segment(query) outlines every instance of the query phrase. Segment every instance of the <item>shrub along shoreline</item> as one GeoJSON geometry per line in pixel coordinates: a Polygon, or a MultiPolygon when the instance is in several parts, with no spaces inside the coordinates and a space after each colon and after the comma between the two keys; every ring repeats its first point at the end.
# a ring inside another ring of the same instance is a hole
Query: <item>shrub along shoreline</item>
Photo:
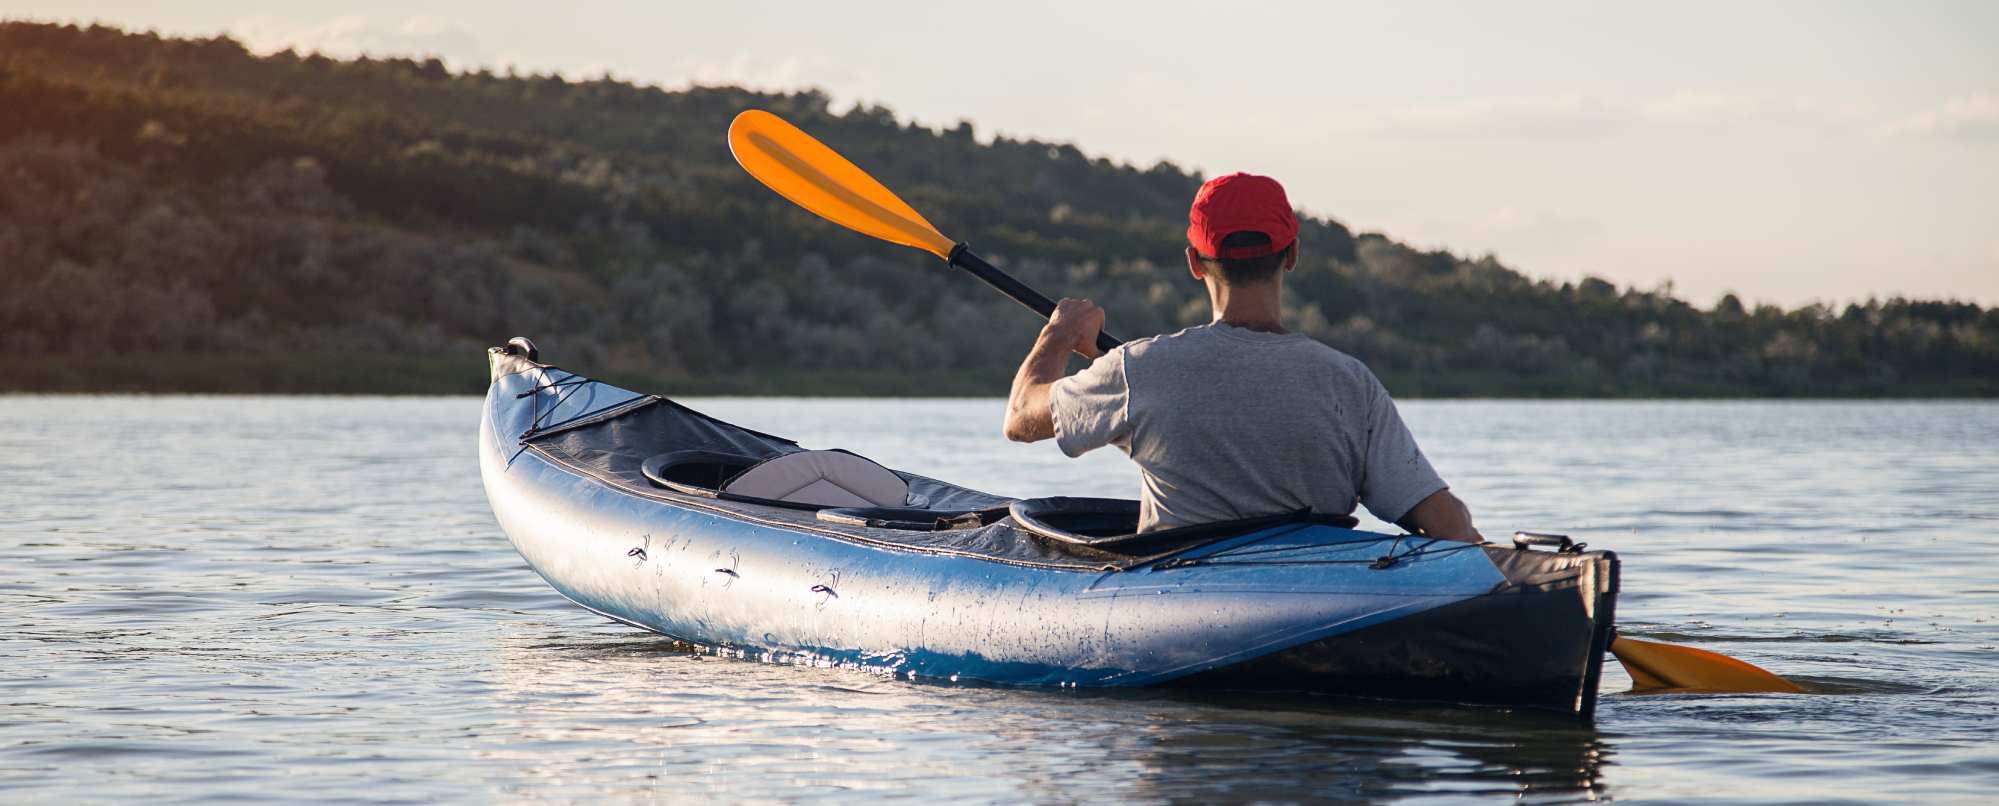
{"type": "MultiPolygon", "coordinates": [[[[0,378],[0,394],[38,394],[403,395],[483,395],[488,384],[486,369],[478,359],[349,355],[137,354],[121,356],[16,358],[0,378]]],[[[594,375],[589,367],[571,363],[567,368],[637,391],[677,397],[714,396],[935,398],[952,397],[1005,397],[1011,376],[963,370],[917,373],[894,370],[788,370],[705,376],[616,372],[594,375]]],[[[1523,376],[1492,372],[1444,374],[1384,372],[1381,380],[1400,399],[1739,399],[1745,396],[1725,385],[1667,387],[1656,385],[1578,383],[1569,375],[1523,376]]],[[[1870,387],[1819,389],[1809,396],[1758,396],[1845,399],[1970,399],[1999,397],[1999,378],[1965,378],[1954,381],[1906,385],[1886,390],[1870,387]]]]}

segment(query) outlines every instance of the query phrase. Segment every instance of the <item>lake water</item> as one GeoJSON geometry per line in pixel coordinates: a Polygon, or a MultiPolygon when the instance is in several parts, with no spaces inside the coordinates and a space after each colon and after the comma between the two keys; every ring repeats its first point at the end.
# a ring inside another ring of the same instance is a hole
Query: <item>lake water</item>
{"type": "MultiPolygon", "coordinates": [[[[1491,537],[1522,529],[1566,532],[1625,558],[1620,624],[1625,633],[1717,649],[1809,683],[1824,693],[1802,696],[1606,696],[1594,727],[1504,712],[1382,706],[1304,698],[990,689],[716,658],[593,616],[565,602],[522,564],[490,516],[477,472],[475,399],[0,397],[0,801],[763,799],[844,801],[885,796],[982,801],[1457,801],[1990,802],[1999,785],[1999,405],[1982,403],[1592,402],[1408,402],[1404,416],[1491,537]]],[[[1136,475],[1115,453],[1065,461],[1052,447],[1011,445],[997,438],[1000,401],[689,400],[723,418],[1003,494],[1133,495],[1136,475]]],[[[1629,685],[1621,671],[1607,675],[1607,693],[1629,685]]]]}

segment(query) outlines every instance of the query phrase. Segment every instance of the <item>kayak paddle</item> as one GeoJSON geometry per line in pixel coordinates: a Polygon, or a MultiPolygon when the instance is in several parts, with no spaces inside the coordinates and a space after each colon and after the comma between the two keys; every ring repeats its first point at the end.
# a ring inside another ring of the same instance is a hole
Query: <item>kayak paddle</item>
{"type": "MultiPolygon", "coordinates": [[[[967,244],[946,237],[898,196],[834,150],[770,112],[752,109],[740,113],[729,126],[728,140],[733,156],[748,173],[783,197],[813,213],[851,230],[899,245],[920,249],[968,272],[1045,318],[1051,315],[1055,303],[973,254],[967,244]]],[[[1669,689],[1736,692],[1803,691],[1789,681],[1747,663],[1711,652],[1619,637],[1609,647],[1634,679],[1634,690],[1669,689]]],[[[1100,331],[1096,343],[1100,351],[1108,351],[1122,342],[1100,331]]]]}
{"type": "Polygon", "coordinates": [[[1783,678],[1744,661],[1709,651],[1617,636],[1608,647],[1632,678],[1634,693],[1666,690],[1738,693],[1804,693],[1805,689],[1783,678]]]}
{"type": "MultiPolygon", "coordinates": [[[[921,249],[965,270],[1045,318],[1053,314],[1054,302],[973,254],[967,245],[946,237],[894,193],[832,149],[774,114],[755,109],[741,112],[729,126],[728,139],[733,156],[747,172],[780,195],[811,212],[857,232],[900,245],[921,249]]],[[[1095,343],[1105,353],[1122,342],[1101,331],[1095,343]]]]}

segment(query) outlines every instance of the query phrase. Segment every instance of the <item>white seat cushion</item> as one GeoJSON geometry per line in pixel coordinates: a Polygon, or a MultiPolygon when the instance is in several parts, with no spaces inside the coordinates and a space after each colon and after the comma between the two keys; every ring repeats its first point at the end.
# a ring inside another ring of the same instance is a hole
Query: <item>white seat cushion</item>
{"type": "Polygon", "coordinates": [[[721,491],[734,494],[810,505],[902,507],[906,504],[909,485],[893,472],[868,459],[840,451],[814,450],[786,454],[768,459],[744,471],[727,482],[721,491]]]}

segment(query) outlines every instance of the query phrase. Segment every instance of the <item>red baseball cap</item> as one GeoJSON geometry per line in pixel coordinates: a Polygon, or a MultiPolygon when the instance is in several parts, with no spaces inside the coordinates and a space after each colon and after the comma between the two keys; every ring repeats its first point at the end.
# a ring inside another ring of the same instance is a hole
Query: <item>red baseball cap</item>
{"type": "Polygon", "coordinates": [[[1278,253],[1295,241],[1300,228],[1282,185],[1269,177],[1238,172],[1211,179],[1198,190],[1190,209],[1187,236],[1191,245],[1205,258],[1248,259],[1278,253]],[[1220,243],[1230,234],[1246,231],[1261,232],[1270,238],[1269,244],[1223,248],[1220,243]]]}

